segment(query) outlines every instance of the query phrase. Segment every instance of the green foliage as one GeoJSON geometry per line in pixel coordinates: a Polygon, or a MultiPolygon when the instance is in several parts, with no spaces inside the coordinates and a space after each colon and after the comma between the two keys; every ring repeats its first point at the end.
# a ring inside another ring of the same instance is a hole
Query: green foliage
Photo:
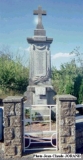
{"type": "Polygon", "coordinates": [[[77,75],[76,72],[76,65],[72,60],[71,63],[68,63],[61,65],[61,69],[59,70],[58,70],[55,68],[52,69],[52,82],[55,89],[58,94],[73,94],[74,92],[74,82],[77,75]]]}
{"type": "Polygon", "coordinates": [[[6,93],[10,94],[9,93],[12,95],[13,94],[21,94],[25,91],[28,84],[28,81],[29,71],[28,67],[23,66],[23,65],[18,57],[17,56],[15,60],[12,60],[14,59],[10,56],[12,55],[10,54],[5,53],[5,54],[2,52],[0,52],[1,53],[0,56],[0,97],[3,94],[8,94],[6,93]]]}
{"type": "MultiPolygon", "coordinates": [[[[79,52],[79,48],[75,48],[73,52],[69,53],[74,55],[74,57],[71,61],[71,62],[63,64],[60,66],[60,70],[57,70],[56,67],[53,67],[52,70],[52,83],[57,94],[71,94],[77,97],[77,103],[83,103],[83,54],[79,52]]],[[[28,84],[29,75],[29,71],[28,66],[26,68],[23,64],[20,56],[13,57],[9,49],[5,49],[2,51],[0,51],[0,97],[3,97],[9,95],[23,94],[28,84]]],[[[28,114],[27,112],[26,114],[28,114]]]]}
{"type": "Polygon", "coordinates": [[[25,109],[25,116],[26,118],[30,118],[30,109],[25,109]]]}
{"type": "Polygon", "coordinates": [[[81,84],[79,90],[79,96],[78,101],[79,105],[81,103],[83,103],[83,80],[82,78],[81,84]]]}
{"type": "Polygon", "coordinates": [[[63,64],[61,66],[60,70],[57,70],[54,66],[52,69],[52,83],[56,92],[58,93],[56,94],[71,94],[77,97],[77,103],[82,103],[83,101],[83,54],[79,52],[79,48],[77,48],[72,52],[70,53],[75,55],[75,56],[71,61],[71,62],[63,64]]]}

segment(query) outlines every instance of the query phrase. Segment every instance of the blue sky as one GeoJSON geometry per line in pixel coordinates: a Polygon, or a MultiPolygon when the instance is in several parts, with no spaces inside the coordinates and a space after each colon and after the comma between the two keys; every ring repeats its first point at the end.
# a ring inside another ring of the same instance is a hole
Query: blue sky
{"type": "Polygon", "coordinates": [[[52,63],[51,64],[57,66],[55,67],[59,68],[60,64],[69,61],[70,58],[69,53],[77,46],[81,47],[80,48],[80,52],[82,52],[83,50],[83,0],[0,0],[0,48],[2,48],[2,46],[9,46],[11,51],[15,54],[17,54],[17,50],[21,55],[25,56],[22,58],[28,59],[29,53],[29,45],[27,42],[27,37],[32,37],[36,26],[35,20],[36,16],[33,15],[33,10],[37,9],[39,5],[42,6],[43,10],[46,10],[47,14],[47,16],[42,16],[44,28],[46,32],[47,37],[52,38],[53,38],[53,42],[51,45],[51,51],[52,63]]]}

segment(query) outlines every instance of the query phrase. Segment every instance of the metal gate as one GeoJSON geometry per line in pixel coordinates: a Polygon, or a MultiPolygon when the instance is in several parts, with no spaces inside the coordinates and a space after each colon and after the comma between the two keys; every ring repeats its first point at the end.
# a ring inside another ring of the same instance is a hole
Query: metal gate
{"type": "Polygon", "coordinates": [[[50,149],[57,150],[57,131],[56,114],[56,105],[36,105],[26,106],[26,102],[24,103],[23,112],[23,144],[24,142],[23,147],[25,153],[25,151],[36,150],[45,150],[50,149]]]}

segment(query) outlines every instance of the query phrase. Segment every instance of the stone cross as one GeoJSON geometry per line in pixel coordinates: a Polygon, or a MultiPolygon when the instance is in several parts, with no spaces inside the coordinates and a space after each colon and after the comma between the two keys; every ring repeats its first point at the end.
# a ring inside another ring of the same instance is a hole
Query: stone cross
{"type": "Polygon", "coordinates": [[[41,9],[43,8],[39,6],[38,9],[39,10],[34,10],[33,13],[34,15],[38,15],[38,22],[37,29],[43,29],[42,20],[42,15],[46,15],[46,11],[41,9]]]}

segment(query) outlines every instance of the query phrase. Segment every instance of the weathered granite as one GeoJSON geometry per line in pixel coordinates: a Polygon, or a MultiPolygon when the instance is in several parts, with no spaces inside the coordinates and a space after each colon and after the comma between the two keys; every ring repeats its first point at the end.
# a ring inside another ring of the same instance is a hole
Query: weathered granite
{"type": "Polygon", "coordinates": [[[51,85],[51,62],[50,51],[49,47],[50,49],[50,44],[44,44],[44,42],[40,43],[39,45],[39,43],[31,44],[30,47],[30,68],[29,79],[29,83],[30,85],[34,85],[35,83],[35,85],[40,84],[47,85],[45,84],[50,85],[51,85]]]}
{"type": "Polygon", "coordinates": [[[38,10],[34,10],[33,13],[34,15],[38,15],[38,20],[37,29],[43,29],[42,20],[42,15],[46,15],[46,11],[41,9],[43,8],[40,6],[39,5],[38,10]]]}
{"type": "Polygon", "coordinates": [[[34,10],[33,13],[34,15],[38,15],[38,22],[36,28],[36,30],[34,30],[34,36],[32,37],[28,37],[27,40],[30,45],[30,58],[29,69],[30,67],[29,74],[29,85],[25,94],[23,95],[27,97],[27,105],[39,104],[43,105],[50,104],[54,104],[53,95],[54,97],[55,93],[53,89],[53,87],[51,83],[51,58],[50,45],[54,39],[46,37],[46,31],[44,29],[42,22],[42,15],[46,15],[46,11],[42,10],[42,7],[38,7],[38,10],[34,10]],[[37,96],[37,91],[38,89],[40,93],[37,96]],[[45,91],[45,94],[42,93],[45,91]]]}
{"type": "MultiPolygon", "coordinates": [[[[68,105],[69,108],[70,103],[69,100],[71,101],[72,99],[72,103],[74,99],[74,101],[78,99],[74,96],[70,94],[66,94],[64,95],[55,95],[57,96],[53,98],[57,99],[56,98],[60,100],[60,101],[64,101],[65,99],[65,104],[67,103],[68,105]]],[[[72,106],[74,103],[71,104],[72,106]]],[[[65,106],[65,105],[64,105],[64,106],[65,106]]]]}
{"type": "Polygon", "coordinates": [[[3,98],[3,103],[5,103],[8,102],[6,103],[11,102],[21,102],[23,98],[24,97],[18,96],[10,96],[6,97],[4,100],[3,98]]]}
{"type": "Polygon", "coordinates": [[[27,38],[28,43],[30,43],[30,68],[29,81],[29,85],[32,85],[42,83],[48,84],[49,83],[50,85],[51,73],[51,67],[50,62],[51,64],[50,53],[50,43],[51,43],[53,39],[47,39],[45,30],[44,29],[42,22],[42,15],[46,15],[46,11],[42,10],[42,6],[41,8],[39,5],[38,10],[34,10],[33,13],[34,15],[38,15],[38,23],[36,27],[36,30],[34,32],[34,37],[30,38],[27,38]]]}
{"type": "Polygon", "coordinates": [[[76,142],[75,127],[75,110],[76,106],[75,101],[76,101],[76,97],[75,97],[71,95],[58,95],[53,98],[56,100],[57,109],[56,107],[56,116],[57,122],[56,120],[57,125],[56,123],[57,127],[57,146],[60,153],[65,154],[72,153],[76,153],[76,142]]]}
{"type": "Polygon", "coordinates": [[[33,44],[37,43],[42,44],[40,43],[44,42],[44,44],[51,44],[53,40],[53,38],[49,38],[44,36],[39,37],[41,36],[35,36],[33,37],[28,37],[27,40],[29,44],[33,44]]]}
{"type": "Polygon", "coordinates": [[[55,100],[54,102],[53,97],[55,96],[56,92],[54,91],[52,86],[47,87],[49,86],[38,85],[34,85],[36,86],[28,86],[28,88],[26,92],[24,94],[25,97],[27,97],[27,106],[30,105],[34,105],[32,104],[36,105],[41,104],[42,105],[46,104],[44,105],[50,104],[48,105],[53,104],[55,104],[55,100]]]}
{"type": "Polygon", "coordinates": [[[7,97],[7,98],[3,100],[4,108],[4,158],[12,158],[21,157],[22,155],[23,139],[23,126],[22,122],[23,106],[23,97],[14,96],[11,96],[7,97]]]}

